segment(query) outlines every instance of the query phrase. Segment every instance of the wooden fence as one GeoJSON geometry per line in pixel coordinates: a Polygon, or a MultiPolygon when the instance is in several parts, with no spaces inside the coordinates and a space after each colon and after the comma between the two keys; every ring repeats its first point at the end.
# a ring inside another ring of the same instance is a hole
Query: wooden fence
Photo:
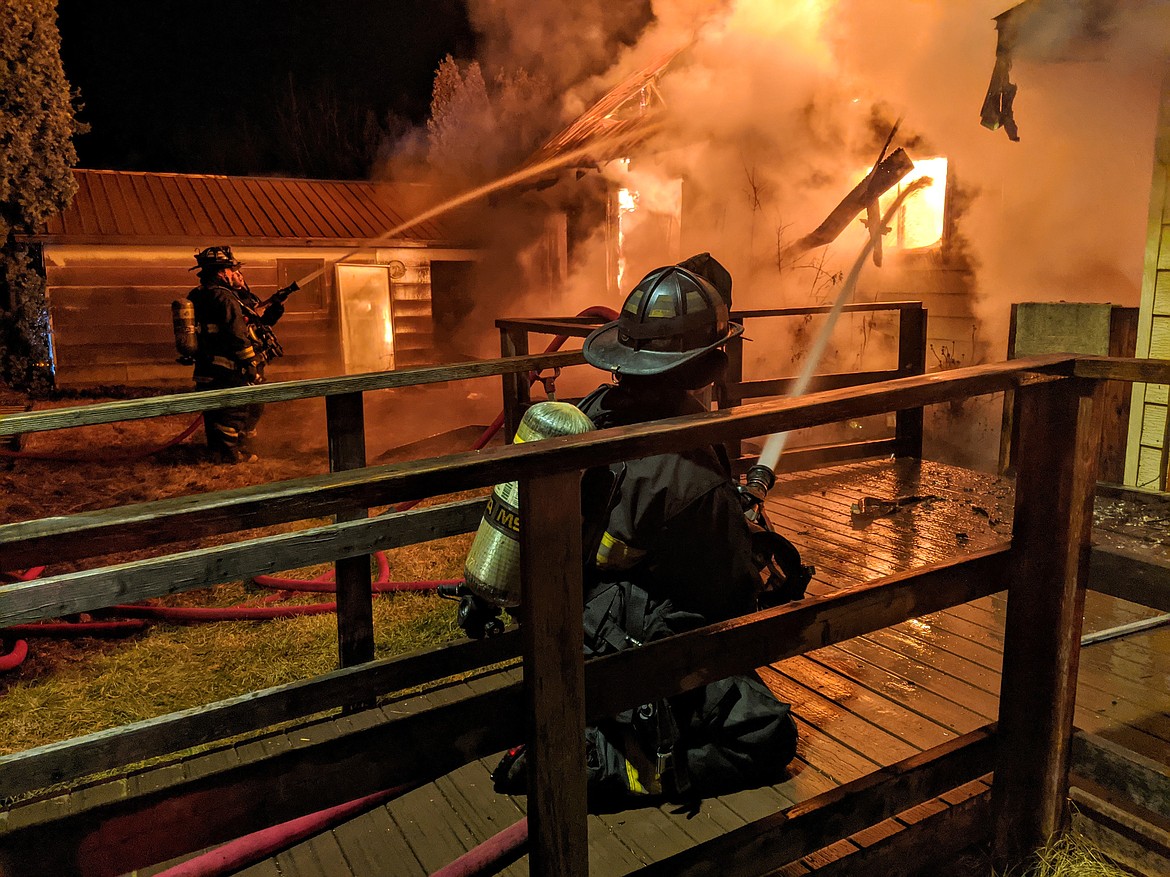
{"type": "MultiPolygon", "coordinates": [[[[523,374],[533,368],[581,362],[579,352],[230,390],[3,417],[0,435],[193,411],[245,402],[327,397],[332,472],[300,479],[0,526],[0,569],[21,569],[53,558],[71,560],[331,516],[332,524],[20,583],[0,590],[0,628],[315,563],[338,560],[340,670],[317,678],[0,758],[0,796],[36,789],[300,716],[367,702],[379,695],[520,653],[525,683],[495,683],[466,698],[199,776],[167,788],[99,801],[40,822],[0,826],[0,874],[115,874],[205,847],[256,829],[403,783],[433,778],[526,736],[530,743],[530,862],[533,875],[584,875],[588,867],[583,729],[589,720],[1004,589],[1009,591],[999,723],[749,827],[734,839],[761,854],[801,855],[995,769],[991,794],[950,810],[948,829],[977,840],[991,824],[998,862],[1014,864],[1063,824],[1072,733],[1072,717],[1104,380],[1170,382],[1170,362],[1054,355],[914,376],[729,408],[704,415],[383,466],[364,467],[360,393],[378,388],[478,376],[523,374]],[[728,621],[586,663],[581,651],[580,475],[584,469],[623,460],[1010,390],[1021,400],[1015,522],[1011,540],[981,553],[728,621]],[[455,503],[369,519],[367,509],[519,479],[526,524],[521,533],[527,623],[498,638],[385,661],[363,661],[371,598],[368,562],[345,562],[385,548],[468,531],[479,521],[479,503],[455,503]]],[[[755,873],[763,860],[727,853],[728,841],[720,839],[687,852],[690,874],[717,860],[722,873],[755,873]]]]}
{"type": "MultiPolygon", "coordinates": [[[[894,368],[862,372],[824,373],[812,377],[807,392],[860,386],[881,381],[921,374],[925,371],[927,313],[919,301],[890,302],[844,305],[842,313],[868,315],[886,313],[897,314],[897,348],[894,368]]],[[[893,437],[787,449],[781,461],[782,468],[792,471],[869,456],[921,456],[923,419],[921,408],[896,411],[893,437]]],[[[495,321],[500,333],[502,358],[530,353],[531,335],[551,335],[559,339],[584,338],[604,322],[601,318],[586,316],[525,319],[505,318],[495,321]]],[[[744,380],[744,335],[727,344],[729,364],[725,378],[715,387],[715,401],[719,409],[734,408],[749,400],[787,396],[798,379],[791,378],[744,380]]],[[[750,326],[766,319],[800,319],[827,314],[833,309],[826,306],[733,311],[730,319],[745,326],[745,334],[750,337],[750,326]]],[[[510,441],[520,418],[531,401],[528,382],[517,375],[504,383],[505,432],[510,441]]],[[[742,459],[743,469],[755,460],[742,459]]],[[[739,441],[728,443],[739,451],[739,441]]]]}

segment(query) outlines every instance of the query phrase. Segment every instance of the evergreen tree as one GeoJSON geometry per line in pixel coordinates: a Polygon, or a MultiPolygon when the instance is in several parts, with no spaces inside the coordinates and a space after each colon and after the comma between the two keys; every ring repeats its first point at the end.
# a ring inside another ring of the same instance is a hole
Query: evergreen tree
{"type": "Polygon", "coordinates": [[[431,116],[427,123],[428,156],[431,167],[440,177],[455,185],[484,183],[513,168],[533,151],[548,134],[549,104],[552,98],[547,81],[522,70],[500,73],[488,85],[479,63],[474,61],[462,66],[447,54],[436,72],[432,93],[431,116]]]}
{"type": "Polygon", "coordinates": [[[38,394],[52,389],[52,367],[44,277],[37,254],[16,240],[17,234],[31,232],[47,218],[67,206],[77,187],[70,168],[77,162],[72,137],[83,130],[75,118],[74,98],[62,67],[55,0],[5,0],[0,6],[0,238],[0,345],[0,382],[38,394]]]}

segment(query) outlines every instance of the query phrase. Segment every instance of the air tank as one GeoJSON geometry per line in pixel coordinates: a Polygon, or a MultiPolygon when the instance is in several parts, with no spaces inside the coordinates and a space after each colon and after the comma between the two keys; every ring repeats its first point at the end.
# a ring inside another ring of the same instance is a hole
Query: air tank
{"type": "MultiPolygon", "coordinates": [[[[469,589],[483,599],[502,607],[515,607],[521,604],[520,551],[519,537],[521,522],[518,481],[496,484],[489,498],[482,519],[465,563],[464,576],[469,589]]],[[[547,401],[532,405],[526,412],[518,426],[513,443],[531,442],[557,436],[581,434],[595,428],[589,417],[568,402],[547,401]]]]}

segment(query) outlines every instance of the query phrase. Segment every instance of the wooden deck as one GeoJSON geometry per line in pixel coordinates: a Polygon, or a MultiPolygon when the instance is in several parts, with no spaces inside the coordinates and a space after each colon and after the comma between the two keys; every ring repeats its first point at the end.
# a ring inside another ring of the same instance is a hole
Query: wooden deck
{"type": "MultiPolygon", "coordinates": [[[[590,874],[621,875],[975,729],[997,718],[1005,595],[999,594],[762,668],[761,675],[778,696],[792,704],[800,730],[798,756],[785,783],[705,800],[697,813],[685,813],[668,804],[590,815],[590,874]]],[[[781,477],[767,504],[772,520],[818,569],[810,593],[824,593],[986,547],[1011,535],[1012,484],[1001,479],[938,464],[903,460],[858,463],[781,477]],[[904,503],[894,511],[865,497],[904,503]]],[[[494,758],[469,765],[243,871],[246,875],[404,875],[428,875],[524,816],[525,798],[495,795],[488,777],[494,758]]],[[[1085,646],[1081,655],[1076,726],[1170,765],[1170,627],[1085,646]]],[[[167,773],[189,775],[225,759],[246,760],[250,748],[288,747],[330,733],[334,724],[372,723],[425,701],[433,703],[484,683],[472,679],[371,711],[291,730],[264,741],[218,750],[128,779],[129,784],[165,784],[167,773]]],[[[947,806],[941,801],[920,807],[788,868],[781,873],[799,875],[947,806]]],[[[1154,610],[1090,592],[1085,615],[1086,634],[1157,614],[1154,610]]],[[[1129,539],[1166,558],[1170,551],[1164,540],[1144,538],[1118,513],[1106,522],[1112,544],[1129,539]]],[[[503,873],[527,874],[527,860],[522,856],[503,873]]],[[[977,786],[948,797],[951,804],[979,790],[977,786]]],[[[111,794],[99,785],[77,795],[111,794]]]]}

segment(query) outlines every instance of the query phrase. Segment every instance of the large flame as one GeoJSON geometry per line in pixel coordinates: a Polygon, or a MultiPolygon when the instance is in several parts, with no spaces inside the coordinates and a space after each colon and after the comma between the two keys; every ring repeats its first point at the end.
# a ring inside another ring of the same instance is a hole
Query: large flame
{"type": "Polygon", "coordinates": [[[918,190],[909,196],[896,215],[895,224],[887,238],[887,244],[891,249],[908,250],[926,249],[939,245],[942,241],[945,223],[945,201],[947,170],[947,159],[942,157],[915,160],[913,170],[895,187],[879,198],[879,210],[884,213],[900,193],[908,189],[917,180],[927,176],[933,180],[933,185],[918,190]]]}

